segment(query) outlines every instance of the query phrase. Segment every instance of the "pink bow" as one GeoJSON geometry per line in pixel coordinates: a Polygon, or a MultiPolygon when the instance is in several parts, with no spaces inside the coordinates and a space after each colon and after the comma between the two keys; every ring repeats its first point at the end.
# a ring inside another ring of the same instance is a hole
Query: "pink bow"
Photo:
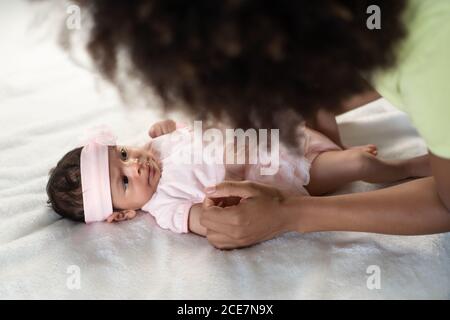
{"type": "Polygon", "coordinates": [[[109,126],[105,125],[99,125],[90,128],[86,130],[78,145],[79,147],[86,146],[92,143],[96,143],[98,144],[107,146],[116,145],[117,137],[109,126]]]}

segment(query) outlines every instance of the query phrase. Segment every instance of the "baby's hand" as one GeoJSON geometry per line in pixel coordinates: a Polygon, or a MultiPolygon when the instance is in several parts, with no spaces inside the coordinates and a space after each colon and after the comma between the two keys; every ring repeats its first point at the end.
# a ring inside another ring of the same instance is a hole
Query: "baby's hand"
{"type": "Polygon", "coordinates": [[[166,120],[158,122],[157,122],[151,126],[148,133],[150,137],[155,138],[160,136],[166,134],[170,133],[176,130],[176,125],[175,121],[168,119],[170,120],[166,120]]]}

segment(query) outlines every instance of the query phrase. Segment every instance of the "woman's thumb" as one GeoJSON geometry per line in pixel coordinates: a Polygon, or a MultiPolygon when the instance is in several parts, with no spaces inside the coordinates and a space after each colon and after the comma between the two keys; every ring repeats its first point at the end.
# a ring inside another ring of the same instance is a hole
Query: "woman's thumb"
{"type": "Polygon", "coordinates": [[[206,196],[210,198],[233,197],[248,198],[256,195],[256,190],[248,182],[244,181],[225,181],[215,186],[207,187],[205,190],[206,196]]]}

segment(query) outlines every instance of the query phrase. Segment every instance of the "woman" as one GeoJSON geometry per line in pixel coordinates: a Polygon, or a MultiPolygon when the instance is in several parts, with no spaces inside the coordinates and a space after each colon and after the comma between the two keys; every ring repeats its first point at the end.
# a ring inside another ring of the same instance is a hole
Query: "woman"
{"type": "MultiPolygon", "coordinates": [[[[198,114],[202,117],[227,117],[235,127],[281,127],[281,121],[291,129],[281,132],[281,139],[294,145],[293,132],[300,119],[291,115],[301,115],[320,126],[325,115],[350,107],[346,102],[367,102],[380,94],[407,113],[429,147],[433,177],[417,180],[386,189],[363,193],[324,197],[283,197],[277,189],[253,183],[225,182],[210,189],[202,224],[208,229],[208,240],[218,248],[233,248],[247,246],[273,237],[287,231],[309,232],[318,231],[356,231],[410,235],[450,231],[450,135],[446,127],[450,117],[450,2],[445,0],[373,1],[364,0],[280,1],[233,0],[225,1],[141,1],[114,3],[99,0],[79,2],[92,12],[94,22],[89,49],[103,73],[115,82],[117,52],[122,48],[129,52],[135,75],[154,88],[168,103],[182,102],[192,114],[198,114]],[[366,27],[367,7],[375,4],[381,9],[381,29],[370,30],[366,27]],[[236,205],[223,208],[213,205],[219,197],[239,197],[243,200],[236,205]]],[[[332,121],[323,129],[339,140],[332,121]]]]}

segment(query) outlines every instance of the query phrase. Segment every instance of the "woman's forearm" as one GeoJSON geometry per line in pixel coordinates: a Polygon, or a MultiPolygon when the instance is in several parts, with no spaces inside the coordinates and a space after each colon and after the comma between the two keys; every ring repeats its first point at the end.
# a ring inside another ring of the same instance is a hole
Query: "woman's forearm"
{"type": "Polygon", "coordinates": [[[388,234],[407,235],[414,235],[438,233],[450,231],[450,213],[442,203],[437,193],[436,185],[433,178],[424,178],[384,189],[368,192],[335,196],[321,197],[301,197],[286,199],[285,203],[286,213],[291,225],[295,225],[296,231],[303,232],[332,231],[355,231],[388,234]]]}

